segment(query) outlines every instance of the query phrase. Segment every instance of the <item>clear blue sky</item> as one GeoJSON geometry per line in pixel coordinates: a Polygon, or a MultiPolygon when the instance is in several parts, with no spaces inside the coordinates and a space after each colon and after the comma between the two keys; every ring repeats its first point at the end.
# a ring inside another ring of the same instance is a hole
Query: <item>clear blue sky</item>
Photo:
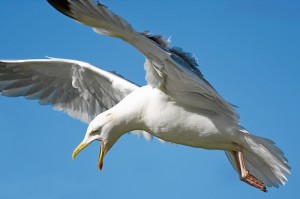
{"type": "MultiPolygon", "coordinates": [[[[50,106],[40,106],[37,102],[18,98],[0,97],[0,156],[0,199],[45,199],[66,198],[79,199],[110,198],[114,199],[125,198],[171,198],[175,199],[190,198],[273,198],[299,198],[300,176],[299,146],[300,134],[299,110],[300,94],[300,2],[296,0],[266,0],[242,1],[172,0],[109,1],[105,0],[105,4],[128,21],[139,31],[148,30],[168,36],[172,35],[172,46],[179,46],[195,54],[199,60],[200,69],[215,88],[229,101],[239,106],[238,110],[243,125],[254,134],[273,139],[285,153],[292,168],[292,175],[286,185],[279,188],[271,188],[267,194],[259,191],[241,182],[222,151],[211,151],[161,143],[155,140],[150,142],[132,135],[124,135],[107,155],[102,173],[97,170],[99,143],[94,143],[79,155],[76,160],[71,161],[71,153],[84,136],[87,125],[75,120],[60,112],[53,111],[50,106]]],[[[52,57],[76,59],[89,62],[108,70],[114,70],[131,80],[141,85],[145,84],[143,67],[144,59],[135,49],[118,40],[98,35],[88,28],[73,21],[54,10],[46,1],[1,0],[0,5],[0,42],[1,46],[0,59],[22,59],[52,57]]]]}

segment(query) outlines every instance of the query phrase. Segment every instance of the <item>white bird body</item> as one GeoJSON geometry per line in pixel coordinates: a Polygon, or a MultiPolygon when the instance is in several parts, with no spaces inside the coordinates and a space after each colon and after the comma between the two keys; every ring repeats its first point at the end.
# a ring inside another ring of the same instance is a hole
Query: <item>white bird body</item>
{"type": "Polygon", "coordinates": [[[224,142],[228,134],[220,132],[209,118],[199,113],[192,112],[183,108],[162,91],[147,85],[134,91],[127,96],[118,104],[108,111],[118,120],[126,121],[126,129],[123,133],[133,130],[142,130],[150,133],[154,136],[159,138],[165,141],[185,145],[202,148],[218,149],[227,150],[233,148],[224,145],[233,145],[228,142],[222,146],[214,139],[217,138],[224,142]]]}
{"type": "Polygon", "coordinates": [[[219,131],[209,117],[203,115],[200,113],[196,113],[191,110],[188,110],[179,105],[167,95],[159,89],[148,86],[144,86],[134,91],[126,97],[110,111],[117,112],[117,116],[122,116],[124,120],[132,115],[138,116],[132,119],[134,121],[139,121],[139,123],[132,125],[135,129],[130,130],[144,130],[161,139],[168,142],[201,148],[229,150],[233,148],[232,139],[226,139],[231,136],[230,133],[223,133],[227,131],[219,131]]]}
{"type": "Polygon", "coordinates": [[[92,27],[98,33],[119,38],[133,46],[146,56],[145,66],[147,85],[140,87],[114,74],[95,67],[87,63],[79,61],[53,58],[32,60],[8,60],[0,61],[0,94],[8,96],[24,96],[31,99],[38,99],[41,104],[52,104],[55,109],[63,111],[76,118],[90,123],[83,141],[73,152],[73,159],[84,148],[89,145],[92,141],[97,140],[101,142],[101,150],[99,158],[99,168],[102,168],[104,156],[118,139],[124,134],[130,131],[138,131],[138,134],[150,139],[150,134],[164,141],[199,148],[224,150],[233,166],[243,181],[263,191],[267,191],[265,186],[276,186],[285,183],[290,172],[290,168],[281,150],[270,140],[252,135],[239,125],[238,116],[233,106],[224,100],[210,84],[204,78],[197,66],[196,59],[190,54],[179,48],[168,48],[169,41],[164,41],[161,36],[137,32],[124,20],[111,12],[100,3],[96,4],[91,0],[48,0],[53,6],[63,13],[82,23],[92,27]]]}

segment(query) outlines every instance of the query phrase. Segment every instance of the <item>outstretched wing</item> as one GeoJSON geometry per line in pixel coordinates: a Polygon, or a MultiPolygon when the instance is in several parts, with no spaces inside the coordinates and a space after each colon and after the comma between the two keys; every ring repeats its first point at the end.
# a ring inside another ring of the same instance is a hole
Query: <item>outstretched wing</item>
{"type": "Polygon", "coordinates": [[[79,61],[53,58],[47,59],[19,60],[0,60],[0,95],[16,97],[19,96],[24,96],[29,99],[38,99],[40,104],[51,104],[57,110],[63,111],[75,118],[87,123],[91,121],[95,116],[112,107],[120,101],[126,96],[138,87],[138,86],[114,74],[93,66],[87,63],[79,61]]]}
{"type": "Polygon", "coordinates": [[[197,67],[197,63],[192,54],[185,52],[180,48],[168,48],[169,41],[164,41],[163,37],[158,35],[151,35],[147,33],[138,33],[123,19],[113,13],[100,3],[96,3],[92,0],[48,0],[48,2],[61,12],[79,22],[92,27],[98,33],[122,39],[133,46],[146,56],[147,59],[145,64],[146,74],[146,78],[149,84],[162,90],[167,93],[178,103],[184,104],[186,107],[190,107],[194,111],[202,111],[200,113],[215,114],[225,119],[227,123],[238,123],[238,117],[232,105],[225,101],[205,79],[197,67]]]}

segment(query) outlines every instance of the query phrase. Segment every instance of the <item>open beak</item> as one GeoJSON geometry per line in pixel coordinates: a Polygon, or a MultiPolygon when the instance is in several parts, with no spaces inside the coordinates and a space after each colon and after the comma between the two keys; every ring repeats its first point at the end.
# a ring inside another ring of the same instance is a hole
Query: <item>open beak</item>
{"type": "Polygon", "coordinates": [[[73,152],[72,155],[72,159],[74,160],[80,151],[81,151],[89,145],[91,143],[85,143],[83,142],[79,144],[73,152]]]}
{"type": "Polygon", "coordinates": [[[103,165],[103,161],[104,157],[105,156],[107,151],[104,144],[104,141],[101,140],[100,143],[100,152],[98,162],[98,166],[99,170],[102,170],[103,165]]]}
{"type": "MultiPolygon", "coordinates": [[[[104,144],[104,141],[100,140],[100,152],[98,162],[98,166],[99,170],[102,170],[103,164],[103,160],[105,155],[107,151],[104,144]]],[[[73,152],[72,156],[72,160],[73,158],[74,160],[79,153],[81,151],[88,146],[91,142],[87,143],[83,142],[81,142],[76,148],[73,152]]]]}

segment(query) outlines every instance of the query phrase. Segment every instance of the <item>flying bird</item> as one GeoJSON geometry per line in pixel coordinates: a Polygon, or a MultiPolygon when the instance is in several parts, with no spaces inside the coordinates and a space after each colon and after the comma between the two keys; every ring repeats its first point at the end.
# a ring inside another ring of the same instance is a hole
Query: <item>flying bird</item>
{"type": "Polygon", "coordinates": [[[138,32],[126,21],[112,12],[103,4],[89,0],[47,0],[51,5],[64,14],[83,24],[92,27],[95,32],[120,39],[131,45],[146,57],[145,66],[147,85],[141,87],[115,73],[106,71],[81,61],[54,58],[23,60],[0,60],[0,94],[6,96],[24,96],[29,99],[36,99],[42,104],[51,104],[54,109],[62,111],[73,117],[89,124],[84,139],[73,152],[72,156],[73,160],[80,151],[96,140],[100,142],[100,150],[98,162],[98,167],[102,170],[104,157],[120,137],[127,132],[134,132],[149,139],[153,136],[164,141],[198,148],[224,150],[228,158],[241,180],[256,188],[266,192],[268,187],[276,187],[287,182],[287,176],[291,174],[288,162],[283,153],[271,140],[253,135],[240,125],[239,118],[234,106],[223,99],[204,77],[198,67],[196,58],[191,54],[178,47],[170,47],[170,40],[165,40],[163,36],[150,34],[149,32],[138,32]]]}

